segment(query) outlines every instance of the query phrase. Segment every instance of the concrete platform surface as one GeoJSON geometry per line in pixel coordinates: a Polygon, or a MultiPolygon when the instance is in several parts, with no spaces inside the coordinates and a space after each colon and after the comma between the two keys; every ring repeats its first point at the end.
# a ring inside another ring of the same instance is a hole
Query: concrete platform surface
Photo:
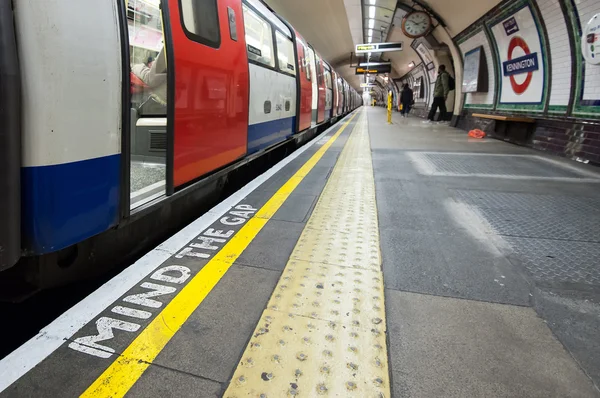
{"type": "Polygon", "coordinates": [[[36,337],[0,361],[0,397],[38,396],[251,397],[600,397],[600,172],[595,168],[492,139],[472,140],[464,132],[444,125],[423,125],[418,118],[393,115],[393,124],[387,124],[384,109],[364,106],[140,259],[43,330],[36,337]]]}

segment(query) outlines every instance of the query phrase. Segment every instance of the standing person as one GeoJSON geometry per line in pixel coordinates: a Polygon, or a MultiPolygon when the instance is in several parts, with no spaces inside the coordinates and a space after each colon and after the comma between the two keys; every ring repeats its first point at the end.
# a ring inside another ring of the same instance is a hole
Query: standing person
{"type": "Polygon", "coordinates": [[[428,116],[428,120],[424,121],[424,123],[432,123],[434,120],[438,107],[439,107],[440,111],[440,115],[438,121],[444,121],[446,114],[446,102],[450,89],[450,75],[446,72],[446,68],[443,64],[439,66],[437,78],[435,83],[434,92],[434,99],[428,116]]]}
{"type": "Polygon", "coordinates": [[[409,112],[414,100],[413,91],[409,86],[407,83],[405,83],[402,90],[400,99],[401,101],[402,106],[401,115],[404,117],[408,117],[409,112]]]}

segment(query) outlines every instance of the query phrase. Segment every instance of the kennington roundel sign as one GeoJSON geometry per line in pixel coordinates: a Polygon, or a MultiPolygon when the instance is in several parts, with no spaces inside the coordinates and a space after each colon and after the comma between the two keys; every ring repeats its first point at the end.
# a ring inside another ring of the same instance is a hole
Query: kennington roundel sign
{"type": "Polygon", "coordinates": [[[533,72],[539,69],[537,53],[531,53],[529,47],[523,38],[516,36],[511,39],[508,48],[507,61],[503,62],[503,68],[504,76],[509,76],[511,85],[514,92],[518,95],[523,94],[529,86],[532,80],[533,72]],[[514,76],[520,74],[528,74],[522,83],[518,83],[514,76]],[[525,55],[517,58],[513,58],[514,52],[519,47],[525,55]]]}

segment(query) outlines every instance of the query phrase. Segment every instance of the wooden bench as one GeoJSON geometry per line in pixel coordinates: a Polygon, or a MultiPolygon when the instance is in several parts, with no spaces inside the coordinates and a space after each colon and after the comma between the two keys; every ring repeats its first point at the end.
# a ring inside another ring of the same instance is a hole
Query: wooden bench
{"type": "Polygon", "coordinates": [[[535,130],[535,119],[527,117],[498,115],[474,113],[473,112],[472,117],[495,120],[495,124],[494,137],[500,139],[522,144],[528,143],[532,136],[535,130]]]}
{"type": "Polygon", "coordinates": [[[527,123],[535,123],[535,119],[530,118],[526,117],[510,116],[497,115],[485,114],[473,113],[472,116],[480,118],[497,120],[502,121],[518,122],[527,123]]]}

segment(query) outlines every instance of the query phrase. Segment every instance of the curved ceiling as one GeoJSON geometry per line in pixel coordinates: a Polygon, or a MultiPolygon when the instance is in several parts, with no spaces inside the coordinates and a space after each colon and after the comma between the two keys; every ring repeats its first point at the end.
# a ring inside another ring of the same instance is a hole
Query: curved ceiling
{"type": "Polygon", "coordinates": [[[356,44],[368,42],[370,32],[373,42],[385,41],[390,42],[400,41],[404,43],[403,51],[380,54],[372,57],[392,61],[392,78],[403,76],[411,70],[410,63],[417,65],[421,61],[411,46],[412,40],[405,36],[400,27],[402,18],[406,13],[405,9],[413,7],[419,9],[424,7],[437,14],[445,24],[450,36],[454,37],[498,4],[502,0],[398,0],[324,0],[262,0],[282,17],[289,21],[300,33],[357,91],[361,91],[360,84],[365,78],[355,75],[356,58],[352,58],[353,64],[351,68],[351,56],[356,44]],[[372,16],[371,5],[375,5],[374,22],[369,22],[372,16]],[[403,8],[396,8],[396,4],[403,4],[403,8]],[[369,26],[373,26],[371,34],[369,26]]]}

